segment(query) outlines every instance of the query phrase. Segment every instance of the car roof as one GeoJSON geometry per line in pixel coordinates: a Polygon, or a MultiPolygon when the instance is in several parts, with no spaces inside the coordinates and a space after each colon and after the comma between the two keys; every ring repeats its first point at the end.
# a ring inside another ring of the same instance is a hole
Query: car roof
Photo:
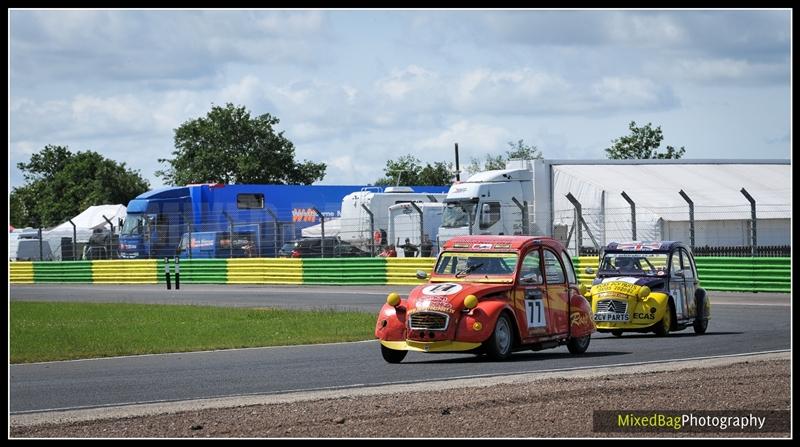
{"type": "Polygon", "coordinates": [[[679,241],[629,241],[627,242],[613,242],[608,244],[605,248],[605,252],[634,252],[651,251],[668,252],[673,250],[678,247],[688,248],[686,245],[679,241]]]}
{"type": "Polygon", "coordinates": [[[460,249],[468,249],[466,250],[478,249],[482,251],[510,251],[508,250],[520,251],[536,244],[546,245],[555,248],[564,249],[560,242],[552,238],[543,236],[515,236],[493,235],[474,235],[472,236],[460,236],[452,238],[445,243],[443,247],[444,250],[460,249]]]}

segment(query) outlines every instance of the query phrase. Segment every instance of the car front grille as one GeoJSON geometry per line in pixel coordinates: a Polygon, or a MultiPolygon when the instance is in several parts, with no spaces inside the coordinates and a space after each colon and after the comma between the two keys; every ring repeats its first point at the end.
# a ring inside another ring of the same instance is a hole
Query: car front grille
{"type": "Polygon", "coordinates": [[[602,300],[597,303],[597,312],[626,313],[628,304],[627,301],[617,300],[602,300]]]}
{"type": "Polygon", "coordinates": [[[418,312],[410,315],[409,324],[410,329],[421,330],[419,329],[430,330],[446,330],[449,317],[444,314],[432,312],[418,312]]]}

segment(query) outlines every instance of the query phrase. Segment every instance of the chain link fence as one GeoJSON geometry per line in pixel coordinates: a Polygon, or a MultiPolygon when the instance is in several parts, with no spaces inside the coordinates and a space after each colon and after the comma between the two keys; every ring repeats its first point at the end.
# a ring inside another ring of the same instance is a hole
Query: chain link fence
{"type": "MultiPolygon", "coordinates": [[[[234,258],[317,257],[324,258],[385,256],[398,257],[436,257],[444,240],[443,235],[478,234],[533,235],[550,234],[564,244],[573,256],[593,256],[607,243],[635,240],[676,240],[690,244],[698,256],[789,256],[791,251],[790,229],[791,204],[757,204],[754,222],[751,206],[694,206],[691,213],[688,207],[654,207],[637,204],[633,215],[631,208],[611,208],[581,207],[580,212],[574,207],[557,209],[552,212],[552,226],[548,231],[539,224],[550,220],[518,205],[502,205],[498,202],[457,212],[445,211],[443,206],[397,208],[381,217],[378,210],[372,218],[347,219],[327,217],[323,220],[306,216],[297,216],[291,221],[269,219],[243,221],[230,218],[211,224],[178,224],[190,219],[183,215],[165,213],[153,221],[114,227],[113,234],[108,228],[66,233],[32,229],[9,236],[9,260],[37,260],[159,259],[176,256],[192,259],[213,258],[234,258]]],[[[213,220],[206,216],[200,220],[213,220]]]]}

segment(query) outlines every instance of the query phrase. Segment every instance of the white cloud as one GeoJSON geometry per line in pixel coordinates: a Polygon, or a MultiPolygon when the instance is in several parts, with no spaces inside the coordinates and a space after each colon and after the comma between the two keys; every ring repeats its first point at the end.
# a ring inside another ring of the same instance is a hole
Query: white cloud
{"type": "Polygon", "coordinates": [[[454,143],[459,142],[461,150],[474,151],[480,153],[497,151],[505,148],[507,142],[512,139],[511,134],[507,129],[469,120],[459,120],[436,134],[419,140],[414,146],[419,148],[419,152],[423,154],[427,151],[439,151],[454,147],[454,143]]]}
{"type": "Polygon", "coordinates": [[[789,77],[788,67],[782,63],[760,62],[754,62],[743,59],[719,58],[682,58],[667,61],[650,62],[645,65],[645,71],[650,75],[661,79],[680,80],[703,83],[749,84],[762,83],[766,81],[785,80],[789,77]]]}
{"type": "Polygon", "coordinates": [[[508,113],[543,112],[549,110],[561,103],[569,96],[569,83],[560,76],[540,71],[536,71],[526,67],[518,70],[500,71],[495,71],[483,68],[468,72],[454,83],[456,87],[452,94],[453,107],[460,110],[471,109],[494,113],[508,113]]]}
{"type": "Polygon", "coordinates": [[[410,65],[404,69],[393,71],[390,76],[376,81],[378,91],[392,100],[399,101],[406,99],[414,92],[426,95],[432,92],[439,83],[438,76],[434,73],[416,65],[410,65]]]}
{"type": "Polygon", "coordinates": [[[636,46],[649,46],[672,47],[685,45],[688,41],[688,33],[684,26],[678,23],[677,17],[669,14],[655,14],[649,13],[641,14],[626,12],[619,12],[612,15],[608,20],[603,23],[606,33],[612,42],[636,46]]]}
{"type": "Polygon", "coordinates": [[[666,106],[671,99],[668,92],[654,82],[648,79],[629,77],[605,77],[592,84],[591,91],[595,107],[599,109],[619,109],[623,108],[644,109],[656,109],[666,106]]]}

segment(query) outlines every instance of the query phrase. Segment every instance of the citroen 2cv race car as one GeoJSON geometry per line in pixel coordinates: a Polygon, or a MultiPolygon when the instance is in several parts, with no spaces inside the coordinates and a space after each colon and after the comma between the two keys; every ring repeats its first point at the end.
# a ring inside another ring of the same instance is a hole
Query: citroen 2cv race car
{"type": "MultiPolygon", "coordinates": [[[[692,325],[696,334],[705,334],[711,313],[711,302],[704,289],[699,287],[697,271],[690,247],[679,242],[665,241],[661,242],[641,242],[611,243],[602,250],[598,271],[588,296],[592,304],[593,316],[598,332],[610,332],[616,336],[621,336],[623,332],[653,332],[660,337],[692,325]]],[[[586,268],[587,273],[594,273],[591,268],[586,268]]]]}
{"type": "MultiPolygon", "coordinates": [[[[523,236],[464,236],[451,239],[444,246],[436,262],[428,283],[414,288],[406,300],[391,292],[378,315],[375,334],[380,341],[382,357],[389,363],[400,363],[410,350],[424,352],[461,352],[484,353],[496,361],[508,358],[514,350],[540,350],[566,344],[569,352],[577,355],[586,351],[594,328],[589,304],[583,295],[586,289],[578,284],[570,257],[559,242],[551,238],[523,236]]],[[[422,280],[428,275],[419,270],[416,275],[422,280]]]]}

